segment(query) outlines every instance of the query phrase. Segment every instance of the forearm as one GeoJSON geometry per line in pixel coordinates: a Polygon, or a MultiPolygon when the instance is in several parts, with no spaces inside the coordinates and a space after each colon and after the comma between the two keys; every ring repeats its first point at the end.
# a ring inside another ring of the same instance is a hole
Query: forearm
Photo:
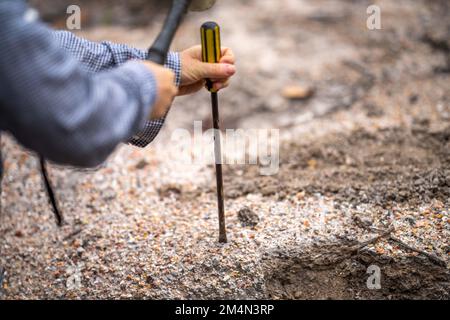
{"type": "MultiPolygon", "coordinates": [[[[148,146],[158,135],[160,131],[164,125],[166,116],[162,118],[150,121],[147,121],[143,129],[141,130],[130,139],[127,142],[137,147],[144,148],[148,146]]],[[[181,60],[178,53],[169,53],[168,58],[166,61],[166,66],[174,71],[176,76],[175,80],[178,87],[181,81],[181,60]]]]}

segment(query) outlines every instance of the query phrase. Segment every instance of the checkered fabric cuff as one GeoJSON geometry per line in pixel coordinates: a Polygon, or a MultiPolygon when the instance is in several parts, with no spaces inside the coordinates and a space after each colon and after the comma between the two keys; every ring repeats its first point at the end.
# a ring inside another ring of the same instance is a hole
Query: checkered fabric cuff
{"type": "Polygon", "coordinates": [[[181,83],[181,63],[180,54],[177,52],[169,52],[165,63],[165,67],[170,69],[174,71],[176,77],[175,78],[175,82],[177,87],[179,87],[181,83]]]}
{"type": "MultiPolygon", "coordinates": [[[[150,144],[156,137],[158,135],[164,124],[166,116],[163,117],[163,118],[146,122],[144,128],[137,134],[130,139],[129,143],[137,147],[144,148],[150,144]]],[[[177,86],[180,86],[181,80],[181,60],[179,54],[175,52],[169,52],[165,65],[165,67],[172,69],[176,73],[175,82],[177,86]]]]}

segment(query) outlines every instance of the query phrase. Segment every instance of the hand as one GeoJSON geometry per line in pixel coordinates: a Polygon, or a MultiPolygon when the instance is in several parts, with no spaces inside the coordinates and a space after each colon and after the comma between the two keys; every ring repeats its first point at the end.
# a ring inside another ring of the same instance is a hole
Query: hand
{"type": "Polygon", "coordinates": [[[213,88],[219,90],[228,87],[230,77],[236,73],[235,62],[235,58],[231,49],[227,48],[222,48],[222,57],[219,63],[214,64],[202,62],[202,50],[201,46],[194,46],[180,53],[182,68],[181,83],[178,95],[185,95],[194,93],[204,88],[205,83],[205,79],[211,79],[213,82],[213,88]]]}
{"type": "Polygon", "coordinates": [[[169,109],[174,99],[178,92],[178,89],[175,84],[175,73],[171,70],[149,61],[142,61],[143,64],[146,65],[153,74],[156,80],[157,84],[157,99],[152,109],[149,120],[154,120],[159,119],[165,116],[169,109]]]}

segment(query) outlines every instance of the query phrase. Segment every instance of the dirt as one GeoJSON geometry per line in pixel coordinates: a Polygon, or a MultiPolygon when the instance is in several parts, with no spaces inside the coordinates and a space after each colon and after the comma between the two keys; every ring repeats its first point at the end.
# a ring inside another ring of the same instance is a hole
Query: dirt
{"type": "Polygon", "coordinates": [[[386,255],[382,255],[370,250],[363,250],[350,258],[342,259],[346,255],[342,248],[346,246],[342,244],[312,247],[310,251],[288,252],[278,256],[273,253],[265,259],[271,265],[267,267],[266,284],[270,298],[293,299],[442,299],[448,299],[450,287],[448,282],[450,274],[447,269],[432,263],[428,260],[420,257],[403,257],[395,260],[386,255]],[[381,281],[384,285],[378,290],[367,290],[367,271],[370,265],[378,265],[383,271],[381,281]],[[324,262],[316,258],[322,254],[327,258],[324,262]]]}
{"type": "MultiPolygon", "coordinates": [[[[372,299],[450,299],[450,293],[450,71],[450,6],[448,1],[376,1],[382,9],[382,30],[369,31],[366,27],[368,1],[229,0],[220,2],[211,12],[190,15],[179,32],[173,49],[183,48],[199,41],[198,28],[204,20],[216,20],[221,24],[223,43],[236,51],[238,72],[230,88],[220,94],[222,128],[275,128],[280,130],[280,166],[277,175],[262,176],[257,165],[224,165],[224,186],[229,244],[217,244],[217,216],[214,166],[182,164],[170,137],[174,129],[183,128],[192,131],[194,120],[203,120],[203,129],[209,129],[211,122],[209,96],[206,92],[176,100],[162,133],[151,147],[144,150],[123,146],[98,170],[82,171],[52,166],[51,173],[68,224],[61,229],[56,228],[36,167],[36,158],[22,149],[9,137],[1,142],[6,153],[0,224],[0,279],[2,284],[1,298],[125,298],[175,298],[372,299]],[[381,270],[381,288],[371,290],[367,285],[371,265],[381,270]],[[285,88],[307,88],[312,93],[303,99],[288,99],[285,88]],[[81,277],[81,286],[73,288],[71,282],[81,277]]],[[[91,39],[119,41],[143,48],[147,47],[163,17],[158,15],[150,25],[127,27],[126,18],[117,26],[99,26],[82,30],[79,34],[91,39]]]]}
{"type": "Polygon", "coordinates": [[[256,168],[247,169],[230,167],[225,175],[227,180],[227,196],[232,198],[258,192],[268,196],[276,194],[281,198],[303,192],[310,196],[317,193],[333,197],[338,202],[349,202],[356,206],[365,202],[386,209],[398,203],[407,203],[412,206],[435,199],[442,201],[448,206],[450,197],[450,127],[431,132],[427,127],[420,126],[409,130],[395,127],[369,132],[362,128],[342,135],[328,135],[312,142],[292,142],[283,147],[279,174],[275,177],[262,177],[255,179],[256,168]],[[243,174],[237,180],[234,170],[244,170],[243,174]]]}

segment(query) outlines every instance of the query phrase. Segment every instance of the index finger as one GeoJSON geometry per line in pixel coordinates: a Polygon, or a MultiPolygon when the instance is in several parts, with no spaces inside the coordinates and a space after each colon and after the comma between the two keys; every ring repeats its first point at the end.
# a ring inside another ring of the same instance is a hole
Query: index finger
{"type": "Polygon", "coordinates": [[[223,47],[222,50],[222,58],[220,59],[220,63],[235,64],[235,56],[233,52],[230,48],[226,47],[223,47]]]}

